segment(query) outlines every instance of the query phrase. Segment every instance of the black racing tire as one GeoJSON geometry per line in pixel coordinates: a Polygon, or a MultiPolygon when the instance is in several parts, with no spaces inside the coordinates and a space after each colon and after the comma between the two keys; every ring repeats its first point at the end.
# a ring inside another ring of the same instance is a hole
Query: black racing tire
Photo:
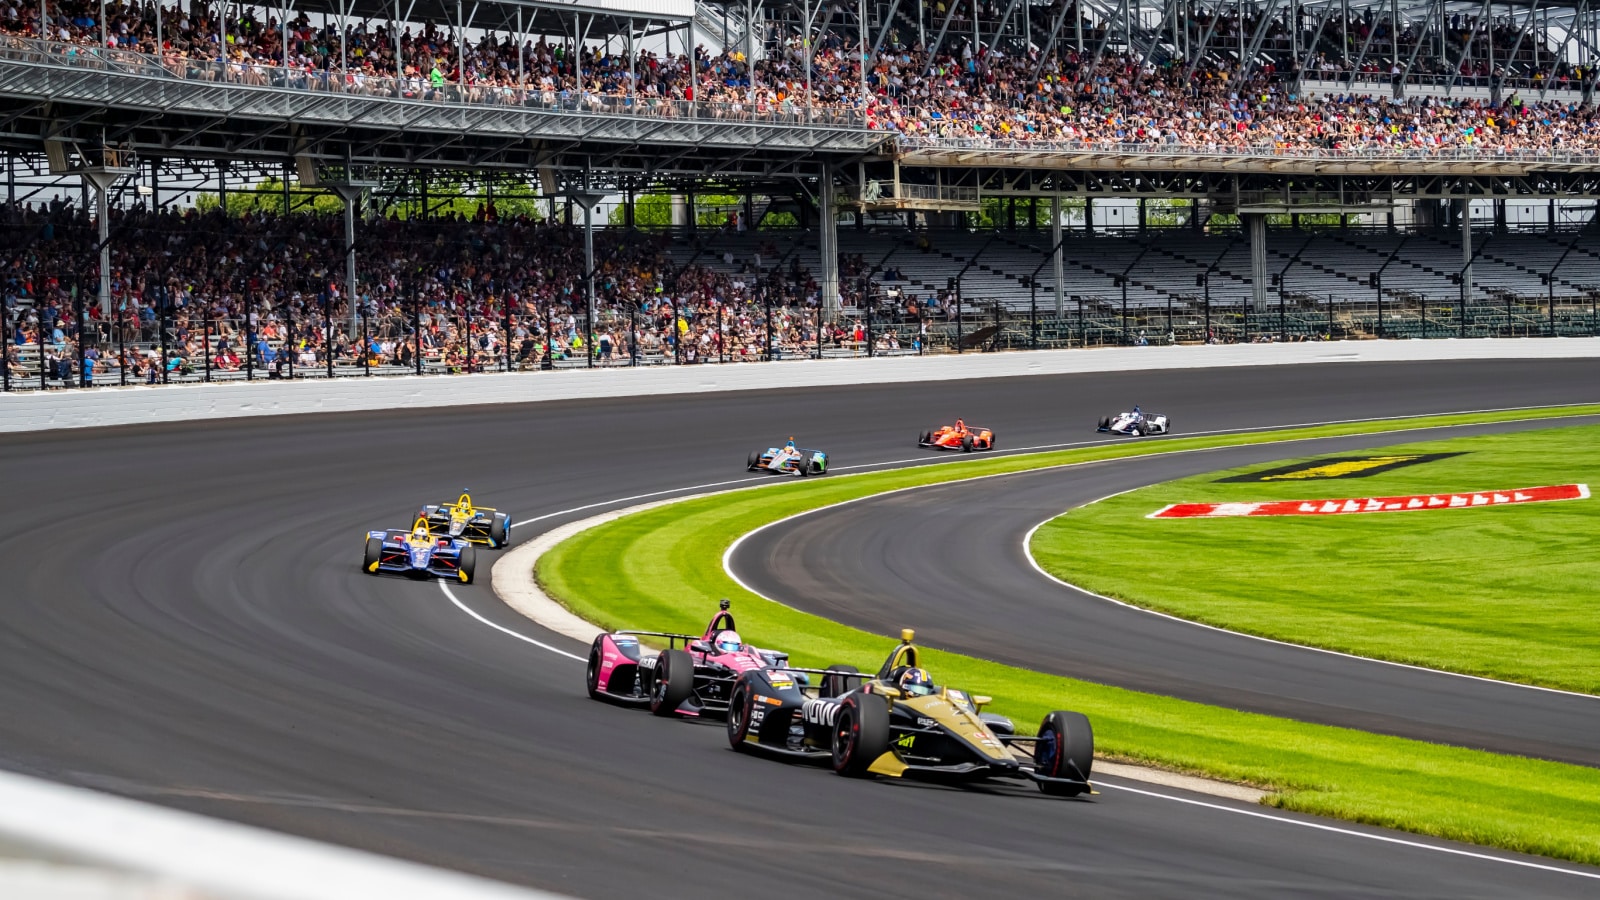
{"type": "Polygon", "coordinates": [[[465,584],[471,584],[474,579],[476,551],[474,547],[469,546],[462,549],[458,564],[461,582],[465,584]]]}
{"type": "MultiPolygon", "coordinates": [[[[1054,777],[1080,779],[1086,782],[1091,777],[1094,751],[1094,740],[1092,727],[1087,717],[1077,712],[1057,710],[1048,714],[1041,723],[1039,731],[1040,742],[1035,745],[1036,762],[1039,768],[1039,774],[1054,777]]],[[[1047,795],[1069,797],[1084,793],[1089,788],[1080,785],[1045,782],[1039,782],[1040,790],[1047,795]]]]}
{"type": "Polygon", "coordinates": [[[747,471],[754,471],[758,469],[760,458],[760,452],[751,452],[747,460],[747,471]]]}
{"type": "Polygon", "coordinates": [[[509,544],[510,522],[509,516],[496,513],[487,532],[493,548],[503,548],[509,544]]]}
{"type": "Polygon", "coordinates": [[[586,670],[586,688],[589,698],[597,700],[602,699],[603,694],[599,686],[599,675],[601,664],[601,648],[600,644],[601,638],[597,637],[591,647],[586,670]]]}
{"type": "Polygon", "coordinates": [[[858,693],[849,694],[844,700],[833,730],[832,741],[832,759],[835,772],[847,777],[869,777],[869,767],[882,755],[890,750],[890,715],[886,700],[878,695],[858,693]]]}
{"type": "Polygon", "coordinates": [[[663,718],[673,716],[680,705],[691,696],[694,686],[694,665],[692,657],[685,650],[669,649],[659,655],[650,696],[650,712],[663,718]]]}
{"type": "Polygon", "coordinates": [[[379,563],[381,558],[383,539],[378,537],[368,536],[365,543],[363,570],[369,574],[376,574],[375,565],[379,563]]]}
{"type": "MultiPolygon", "coordinates": [[[[819,697],[826,699],[833,699],[841,697],[849,692],[851,679],[834,675],[824,675],[819,690],[819,697]]],[[[846,674],[859,674],[859,670],[855,667],[847,664],[834,664],[827,667],[825,671],[846,674]]]]}
{"type": "Polygon", "coordinates": [[[745,681],[741,680],[735,687],[730,703],[726,720],[726,733],[731,749],[740,752],[745,752],[754,705],[754,694],[745,681]]]}
{"type": "Polygon", "coordinates": [[[1110,423],[1110,417],[1104,417],[1098,421],[1097,429],[1109,429],[1110,423]]]}
{"type": "Polygon", "coordinates": [[[798,463],[797,466],[800,477],[809,477],[813,472],[813,460],[807,459],[798,463]]]}
{"type": "Polygon", "coordinates": [[[931,432],[924,432],[919,436],[918,445],[919,447],[926,446],[931,443],[931,432]]]}
{"type": "Polygon", "coordinates": [[[974,439],[972,435],[968,434],[963,436],[961,443],[961,451],[965,453],[969,453],[973,451],[974,447],[974,439]]]}
{"type": "Polygon", "coordinates": [[[996,440],[992,434],[985,449],[992,451],[996,446],[996,440]]]}

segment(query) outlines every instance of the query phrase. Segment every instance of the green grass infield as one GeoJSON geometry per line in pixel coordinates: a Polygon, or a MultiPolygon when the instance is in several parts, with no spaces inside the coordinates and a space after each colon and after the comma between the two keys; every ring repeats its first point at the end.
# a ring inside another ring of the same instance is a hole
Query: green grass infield
{"type": "Polygon", "coordinates": [[[1270,474],[1282,464],[1254,466],[1159,484],[1073,510],[1038,529],[1030,547],[1039,565],[1064,580],[1131,603],[1234,630],[1377,658],[1581,692],[1600,693],[1600,624],[1595,605],[1600,563],[1592,542],[1600,530],[1600,498],[1524,505],[1325,516],[1152,520],[1145,516],[1172,503],[1322,499],[1486,491],[1575,483],[1600,491],[1600,425],[1399,445],[1357,454],[1327,454],[1340,459],[1458,453],[1356,477],[1303,479],[1270,474]]]}
{"type": "MultiPolygon", "coordinates": [[[[1094,721],[1099,754],[1272,789],[1268,803],[1281,808],[1600,865],[1600,770],[1444,746],[1236,711],[1034,672],[948,652],[928,651],[928,665],[941,681],[997,697],[994,710],[1014,716],[1020,727],[1030,729],[1052,708],[1081,710],[1094,721]]],[[[758,597],[743,589],[723,570],[722,555],[739,536],[785,516],[875,493],[986,475],[1146,454],[1340,435],[1391,432],[1414,428],[1600,413],[1600,406],[1435,417],[1107,445],[851,476],[795,481],[690,500],[631,515],[583,532],[543,555],[536,573],[546,592],[586,619],[607,628],[698,631],[720,596],[733,599],[742,630],[760,644],[786,649],[801,666],[842,662],[873,668],[893,644],[894,636],[869,634],[758,597]]]]}

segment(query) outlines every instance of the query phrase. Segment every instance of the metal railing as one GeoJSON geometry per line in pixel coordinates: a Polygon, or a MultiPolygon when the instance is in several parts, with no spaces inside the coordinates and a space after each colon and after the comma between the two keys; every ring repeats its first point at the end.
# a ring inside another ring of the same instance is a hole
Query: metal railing
{"type": "Polygon", "coordinates": [[[975,150],[1018,153],[1065,153],[1183,158],[1213,158],[1233,160],[1256,158],[1266,161],[1284,160],[1377,162],[1389,161],[1557,164],[1572,165],[1600,165],[1600,151],[1561,150],[1553,147],[1510,150],[1492,147],[1462,146],[1437,148],[1369,146],[1338,148],[1302,147],[1279,147],[1268,145],[1197,147],[1178,144],[1067,140],[1024,140],[966,137],[932,137],[899,135],[895,138],[902,150],[917,151],[975,150]]]}

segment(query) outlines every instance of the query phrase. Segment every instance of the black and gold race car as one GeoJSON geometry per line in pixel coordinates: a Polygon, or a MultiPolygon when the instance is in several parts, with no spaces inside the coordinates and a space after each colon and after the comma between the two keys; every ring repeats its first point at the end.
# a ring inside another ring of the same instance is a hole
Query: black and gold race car
{"type": "Polygon", "coordinates": [[[496,549],[505,547],[509,542],[512,524],[510,515],[493,509],[474,505],[469,493],[463,491],[455,502],[423,506],[416,515],[425,520],[435,534],[443,535],[496,549]]]}
{"type": "Polygon", "coordinates": [[[727,721],[728,740],[735,751],[759,750],[780,756],[829,758],[838,774],[859,777],[876,775],[961,782],[998,778],[1032,780],[1047,794],[1066,797],[1092,792],[1093,732],[1087,717],[1078,712],[1054,711],[1043,718],[1036,736],[1017,735],[1009,718],[981,711],[990,698],[935,684],[920,664],[909,628],[874,678],[842,665],[821,669],[749,670],[740,676],[733,689],[727,721]],[[814,687],[795,676],[819,675],[814,687]]]}

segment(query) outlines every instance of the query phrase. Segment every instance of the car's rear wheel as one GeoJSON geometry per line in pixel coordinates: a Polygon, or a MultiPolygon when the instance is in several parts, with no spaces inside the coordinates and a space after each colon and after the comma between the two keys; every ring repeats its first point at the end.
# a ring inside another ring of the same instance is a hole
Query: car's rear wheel
{"type": "MultiPolygon", "coordinates": [[[[1055,711],[1044,717],[1039,730],[1039,740],[1035,747],[1035,761],[1039,774],[1050,777],[1079,779],[1087,782],[1091,775],[1093,761],[1094,743],[1092,727],[1087,717],[1080,713],[1068,711],[1055,711]]],[[[1054,796],[1076,796],[1089,789],[1083,785],[1054,782],[1038,782],[1042,793],[1054,796]]]]}
{"type": "Polygon", "coordinates": [[[372,536],[368,536],[365,543],[363,570],[370,574],[376,574],[376,567],[381,559],[383,539],[372,536]]]}
{"type": "Polygon", "coordinates": [[[694,679],[694,666],[692,657],[684,650],[666,650],[659,655],[650,696],[650,711],[655,715],[665,717],[674,715],[676,711],[692,694],[694,679]]]}
{"type": "Polygon", "coordinates": [[[599,677],[601,665],[601,655],[600,638],[597,638],[593,644],[588,659],[586,674],[586,689],[589,697],[596,700],[601,699],[602,695],[599,682],[599,677]]]}
{"type": "Polygon", "coordinates": [[[872,763],[889,750],[890,728],[889,711],[885,700],[877,695],[856,693],[844,698],[832,736],[832,761],[836,773],[849,777],[867,777],[872,763]]]}
{"type": "Polygon", "coordinates": [[[510,519],[507,515],[496,514],[490,525],[489,536],[492,546],[496,548],[502,548],[508,545],[509,541],[510,519]]]}
{"type": "Polygon", "coordinates": [[[736,687],[731,700],[726,721],[726,732],[730,746],[733,750],[744,752],[754,708],[754,694],[742,680],[736,687]]]}

